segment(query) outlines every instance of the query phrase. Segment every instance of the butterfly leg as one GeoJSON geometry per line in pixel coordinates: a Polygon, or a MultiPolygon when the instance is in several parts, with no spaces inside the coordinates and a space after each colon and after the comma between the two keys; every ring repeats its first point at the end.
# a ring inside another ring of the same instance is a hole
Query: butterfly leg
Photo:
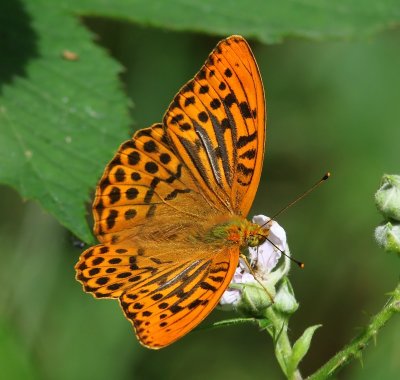
{"type": "Polygon", "coordinates": [[[253,271],[252,267],[249,262],[246,255],[242,254],[240,254],[240,259],[241,257],[248,268],[250,273],[252,274],[254,278],[260,285],[263,288],[270,299],[270,300],[273,305],[274,301],[273,297],[271,294],[262,283],[258,278],[254,271],[253,271]]]}

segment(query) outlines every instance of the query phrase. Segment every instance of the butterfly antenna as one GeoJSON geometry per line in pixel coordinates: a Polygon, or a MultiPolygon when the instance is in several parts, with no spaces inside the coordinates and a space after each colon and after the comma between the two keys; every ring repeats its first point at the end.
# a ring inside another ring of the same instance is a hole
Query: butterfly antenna
{"type": "Polygon", "coordinates": [[[275,214],[266,222],[260,227],[262,227],[266,226],[270,221],[275,220],[277,216],[278,216],[292,206],[305,197],[319,186],[331,176],[330,172],[327,172],[323,177],[307,190],[279,211],[275,214]]]}
{"type": "MultiPolygon", "coordinates": [[[[295,259],[291,256],[287,254],[269,239],[267,238],[265,239],[271,244],[283,255],[289,259],[297,265],[302,269],[304,269],[305,265],[304,263],[300,261],[295,259]]],[[[260,234],[256,234],[260,236],[260,237],[264,237],[264,235],[260,234]]],[[[258,245],[257,248],[258,250],[258,245]]]]}
{"type": "MultiPolygon", "coordinates": [[[[267,224],[276,219],[276,217],[305,197],[319,186],[330,177],[330,172],[327,172],[324,176],[306,191],[299,196],[275,214],[266,222],[262,225],[261,224],[261,228],[265,227],[267,224]]],[[[293,262],[299,266],[302,270],[305,266],[304,262],[299,261],[288,255],[270,240],[271,239],[266,238],[275,248],[281,252],[281,254],[288,258],[293,262]]]]}
{"type": "Polygon", "coordinates": [[[280,251],[280,253],[292,261],[296,264],[302,269],[304,269],[305,265],[303,262],[299,261],[288,255],[276,245],[269,239],[267,237],[266,240],[272,244],[276,249],[280,251]]]}

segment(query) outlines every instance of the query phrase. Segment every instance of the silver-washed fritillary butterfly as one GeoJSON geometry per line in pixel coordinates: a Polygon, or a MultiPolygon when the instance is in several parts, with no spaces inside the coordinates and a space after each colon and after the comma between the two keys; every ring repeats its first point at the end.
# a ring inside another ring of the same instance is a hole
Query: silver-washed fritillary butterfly
{"type": "Polygon", "coordinates": [[[136,132],[132,139],[124,142],[106,168],[97,188],[93,205],[94,231],[100,243],[84,251],[76,265],[77,277],[86,291],[98,298],[117,298],[128,320],[132,322],[137,336],[142,344],[154,349],[166,346],[182,337],[200,323],[213,309],[228,286],[238,264],[240,252],[249,246],[255,246],[265,241],[269,231],[246,220],[258,187],[263,164],[266,114],[263,86],[257,64],[245,39],[239,36],[231,36],[218,44],[195,77],[183,86],[170,105],[161,123],[136,132]]]}

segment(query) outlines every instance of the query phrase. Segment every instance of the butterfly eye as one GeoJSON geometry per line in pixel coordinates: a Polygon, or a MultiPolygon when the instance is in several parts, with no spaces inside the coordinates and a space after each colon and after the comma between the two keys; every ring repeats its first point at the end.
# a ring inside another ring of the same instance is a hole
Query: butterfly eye
{"type": "Polygon", "coordinates": [[[260,239],[258,234],[255,234],[251,232],[247,238],[246,246],[247,245],[249,247],[256,247],[261,244],[260,239]]]}

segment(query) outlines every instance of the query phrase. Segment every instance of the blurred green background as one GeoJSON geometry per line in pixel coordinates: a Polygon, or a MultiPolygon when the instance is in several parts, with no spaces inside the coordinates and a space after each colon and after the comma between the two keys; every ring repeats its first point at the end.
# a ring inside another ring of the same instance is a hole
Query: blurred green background
{"type": "MultiPolygon", "coordinates": [[[[400,173],[400,31],[392,30],[363,41],[310,42],[299,39],[290,39],[281,44],[266,46],[250,40],[262,74],[267,94],[268,116],[267,150],[263,174],[252,213],[273,214],[316,181],[329,169],[333,177],[313,194],[279,217],[279,222],[286,229],[292,254],[306,263],[306,270],[292,269],[291,280],[301,306],[291,321],[291,338],[296,339],[307,326],[320,323],[324,326],[316,332],[311,348],[301,367],[304,374],[312,373],[346,343],[386,301],[385,293],[394,288],[399,276],[398,258],[383,253],[374,242],[373,229],[382,220],[375,208],[373,198],[382,173],[400,173]]],[[[116,302],[95,300],[82,292],[80,284],[75,281],[73,267],[81,251],[73,237],[34,202],[24,202],[14,190],[4,186],[0,190],[0,242],[1,250],[0,281],[0,360],[1,378],[8,379],[254,379],[283,379],[273,354],[273,346],[269,337],[252,326],[234,327],[193,333],[166,349],[156,352],[141,348],[116,302]]],[[[121,78],[127,93],[134,103],[132,132],[161,120],[164,112],[177,90],[194,75],[219,39],[198,34],[172,32],[97,19],[86,19],[85,23],[99,36],[99,42],[126,68],[121,78]]],[[[340,379],[397,379],[400,372],[399,319],[396,315],[378,336],[376,345],[365,349],[363,364],[355,361],[340,374],[340,379]]],[[[206,323],[228,317],[224,312],[215,311],[206,323]]]]}

